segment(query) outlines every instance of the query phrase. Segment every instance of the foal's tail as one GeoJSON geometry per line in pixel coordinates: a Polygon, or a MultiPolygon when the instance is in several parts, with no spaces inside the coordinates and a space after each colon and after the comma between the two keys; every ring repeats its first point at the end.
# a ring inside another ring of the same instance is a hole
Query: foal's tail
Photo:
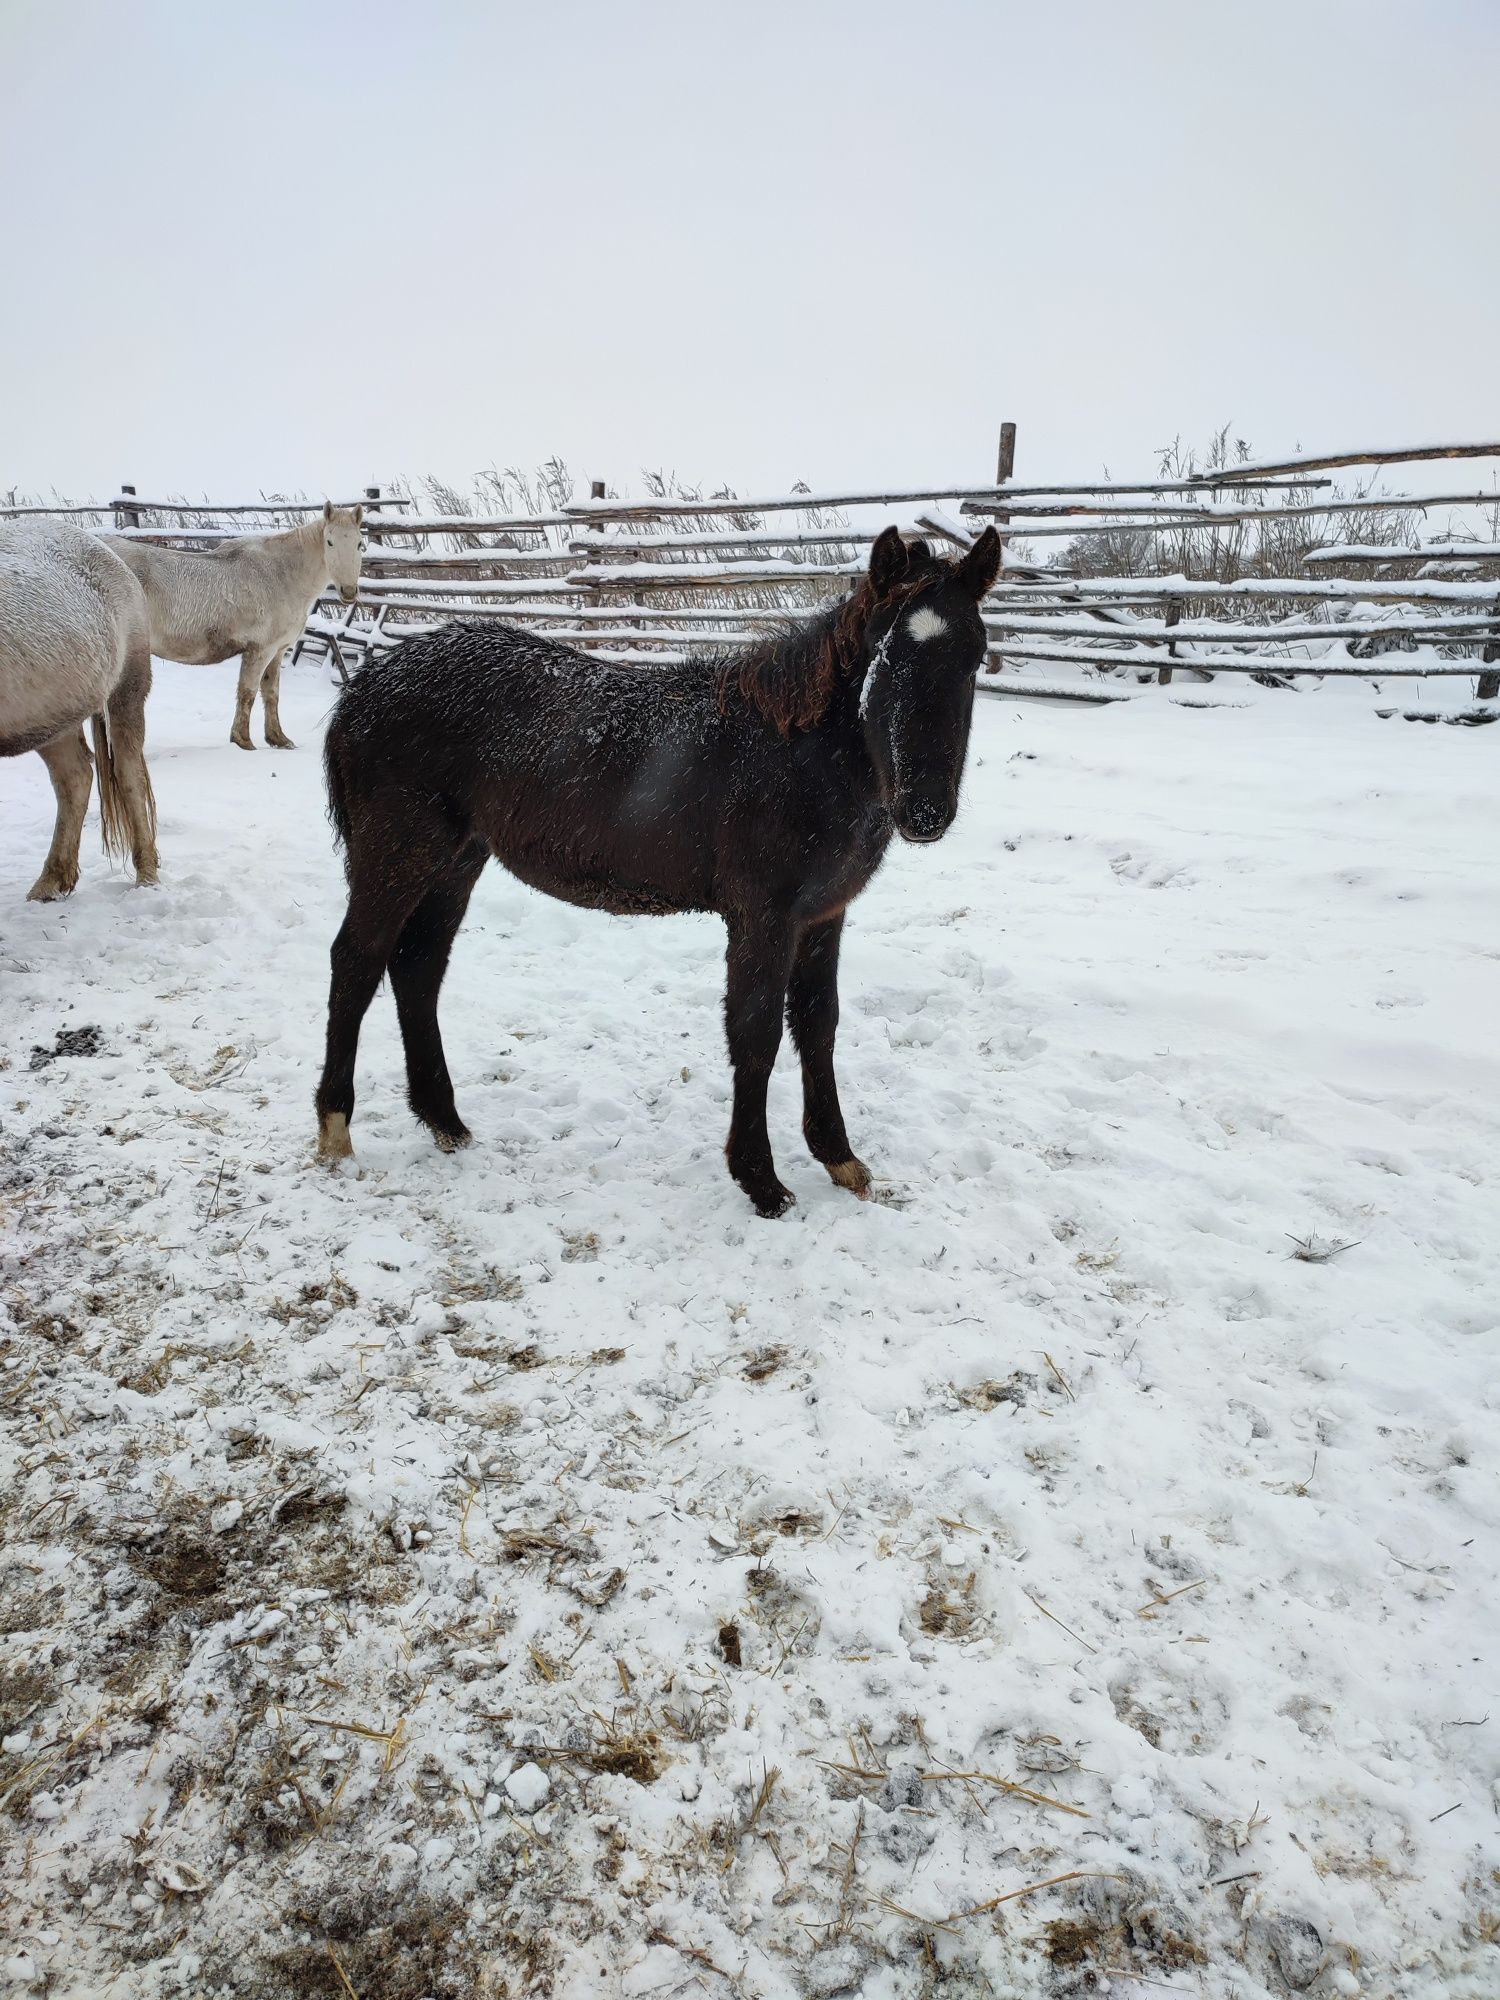
{"type": "MultiPolygon", "coordinates": [[[[103,843],[107,856],[122,857],[135,852],[135,839],[124,794],[120,784],[106,715],[99,713],[90,718],[103,843]]],[[[141,776],[152,838],[156,831],[156,805],[148,771],[142,758],[141,776]]]]}
{"type": "Polygon", "coordinates": [[[326,732],[324,744],[324,766],[329,818],[332,824],[338,844],[344,847],[347,855],[351,823],[341,758],[341,734],[336,716],[326,732]]]}

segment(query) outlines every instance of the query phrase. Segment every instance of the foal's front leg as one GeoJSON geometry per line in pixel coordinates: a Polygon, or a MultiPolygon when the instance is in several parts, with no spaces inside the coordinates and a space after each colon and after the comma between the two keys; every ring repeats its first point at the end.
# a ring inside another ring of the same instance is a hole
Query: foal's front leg
{"type": "Polygon", "coordinates": [[[766,1125],[767,1088],[780,1042],[793,949],[792,925],[777,916],[729,917],[728,975],[725,1008],[727,1038],[734,1077],[732,1123],[725,1151],[730,1173],[763,1217],[783,1214],[795,1198],[777,1177],[766,1125]]]}
{"type": "Polygon", "coordinates": [[[806,929],[799,940],[789,982],[787,1009],[793,1039],[801,1057],[804,1100],[803,1132],[810,1151],[825,1167],[834,1183],[863,1197],[872,1183],[868,1168],[852,1153],[839,1101],[833,1058],[839,1011],[837,976],[843,913],[806,929]]]}

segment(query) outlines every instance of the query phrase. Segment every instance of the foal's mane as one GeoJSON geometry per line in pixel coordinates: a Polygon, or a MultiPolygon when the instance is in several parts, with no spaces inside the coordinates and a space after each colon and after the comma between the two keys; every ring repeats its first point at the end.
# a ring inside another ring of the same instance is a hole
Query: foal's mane
{"type": "Polygon", "coordinates": [[[910,555],[907,570],[896,587],[879,598],[867,573],[849,596],[811,618],[796,621],[723,661],[716,669],[714,687],[719,710],[724,714],[736,698],[785,737],[822,722],[840,685],[858,678],[865,660],[865,628],[877,604],[901,605],[932,584],[948,566],[939,559],[910,555]]]}

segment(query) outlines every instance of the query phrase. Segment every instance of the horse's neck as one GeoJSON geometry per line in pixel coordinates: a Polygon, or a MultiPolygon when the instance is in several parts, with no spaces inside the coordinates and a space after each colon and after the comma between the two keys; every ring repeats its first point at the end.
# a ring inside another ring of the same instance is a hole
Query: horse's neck
{"type": "Polygon", "coordinates": [[[269,538],[286,570],[300,584],[305,584],[310,594],[317,594],[328,580],[327,556],[321,516],[269,538]]]}
{"type": "Polygon", "coordinates": [[[808,732],[820,741],[827,755],[823,782],[834,782],[857,810],[870,805],[878,796],[878,782],[866,742],[863,719],[859,710],[859,683],[842,685],[835,693],[826,714],[808,732]]]}

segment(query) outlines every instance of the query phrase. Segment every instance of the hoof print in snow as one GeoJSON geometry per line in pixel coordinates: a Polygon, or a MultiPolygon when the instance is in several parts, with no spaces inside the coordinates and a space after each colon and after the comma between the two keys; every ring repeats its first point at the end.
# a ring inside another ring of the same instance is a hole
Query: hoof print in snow
{"type": "Polygon", "coordinates": [[[866,1954],[854,1943],[846,1942],[821,1949],[808,1961],[805,1974],[806,1992],[817,2000],[835,2000],[835,1996],[857,1992],[868,1964],[866,1954]]]}
{"type": "Polygon", "coordinates": [[[1177,1755],[1202,1755],[1214,1749],[1228,1721],[1228,1703],[1202,1674],[1188,1675],[1159,1665],[1114,1678],[1109,1685],[1109,1697],[1119,1719],[1140,1734],[1152,1747],[1177,1755]]]}
{"type": "Polygon", "coordinates": [[[876,1796],[876,1803],[884,1812],[893,1813],[902,1807],[919,1808],[925,1804],[922,1775],[915,1765],[902,1765],[892,1770],[876,1796]]]}
{"type": "Polygon", "coordinates": [[[898,1210],[904,1210],[912,1205],[913,1197],[910,1190],[893,1183],[872,1181],[865,1198],[876,1204],[898,1210]]]}

